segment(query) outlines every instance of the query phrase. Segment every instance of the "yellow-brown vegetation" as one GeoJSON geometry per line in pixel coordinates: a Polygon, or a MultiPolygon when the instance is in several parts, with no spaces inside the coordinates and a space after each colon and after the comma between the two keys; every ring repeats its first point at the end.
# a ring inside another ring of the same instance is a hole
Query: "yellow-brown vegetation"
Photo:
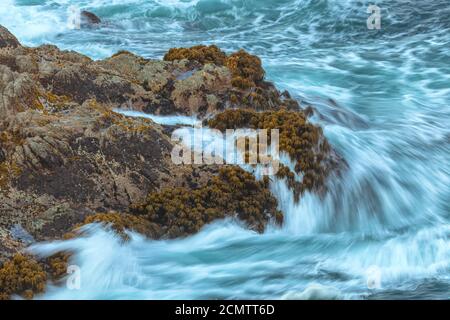
{"type": "Polygon", "coordinates": [[[217,46],[213,45],[209,46],[199,45],[189,48],[174,48],[170,49],[168,53],[164,56],[164,60],[167,61],[181,60],[184,59],[196,61],[202,64],[211,63],[221,66],[225,64],[226,54],[220,50],[217,46]]]}
{"type": "Polygon", "coordinates": [[[35,294],[44,292],[47,276],[41,265],[31,257],[23,254],[17,254],[10,260],[5,262],[0,269],[0,299],[10,299],[12,295],[19,295],[27,299],[32,299],[35,294]]]}
{"type": "Polygon", "coordinates": [[[289,154],[292,159],[296,161],[295,171],[303,176],[303,180],[301,186],[296,182],[292,175],[286,171],[291,171],[286,167],[282,168],[278,173],[279,177],[288,179],[290,185],[296,192],[296,199],[301,192],[308,190],[317,190],[323,186],[327,171],[321,163],[330,149],[327,141],[323,137],[321,128],[315,126],[307,121],[303,112],[297,111],[290,111],[282,109],[275,111],[257,112],[252,110],[238,109],[229,109],[208,121],[208,126],[223,131],[227,129],[249,128],[254,129],[279,129],[279,145],[280,151],[284,151],[289,154]]]}
{"type": "Polygon", "coordinates": [[[166,233],[167,237],[174,237],[193,234],[197,232],[205,225],[217,219],[222,219],[228,217],[235,217],[245,222],[253,229],[262,232],[270,219],[274,219],[277,223],[281,224],[283,219],[281,212],[277,210],[277,202],[268,189],[268,180],[256,181],[254,176],[237,167],[225,166],[219,170],[219,174],[211,179],[206,185],[194,190],[185,187],[173,188],[168,188],[158,192],[151,193],[148,197],[146,203],[135,208],[137,212],[150,221],[167,229],[166,233]]]}
{"type": "Polygon", "coordinates": [[[173,48],[165,55],[164,60],[169,61],[180,60],[184,59],[196,61],[202,64],[211,63],[221,66],[226,66],[230,71],[232,75],[232,85],[237,88],[245,90],[255,86],[264,79],[265,73],[260,58],[250,54],[243,50],[234,53],[228,56],[215,45],[207,46],[201,45],[188,48],[173,48]]]}

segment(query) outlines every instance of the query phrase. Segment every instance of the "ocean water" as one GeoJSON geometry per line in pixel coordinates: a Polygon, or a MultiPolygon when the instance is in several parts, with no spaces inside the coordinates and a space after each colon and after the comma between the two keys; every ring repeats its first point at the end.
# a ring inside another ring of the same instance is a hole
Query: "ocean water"
{"type": "MultiPolygon", "coordinates": [[[[149,58],[160,58],[171,47],[215,43],[228,52],[243,48],[261,57],[269,80],[286,89],[305,106],[312,105],[318,112],[313,121],[322,126],[333,147],[347,160],[349,168],[342,176],[329,179],[330,191],[323,200],[306,193],[297,205],[283,181],[273,181],[271,187],[286,217],[284,227],[269,226],[264,235],[248,231],[235,221],[217,221],[192,237],[169,241],[150,241],[132,233],[129,243],[122,243],[116,235],[98,225],[89,225],[79,239],[35,245],[31,250],[44,256],[63,249],[75,251],[71,264],[79,266],[81,271],[81,290],[71,290],[64,286],[51,286],[42,299],[163,299],[172,298],[195,299],[449,299],[450,290],[450,3],[446,0],[386,1],[320,0],[2,0],[0,4],[0,23],[10,29],[26,45],[55,44],[62,48],[76,50],[97,59],[106,57],[123,48],[149,58]],[[106,22],[101,28],[74,31],[68,27],[69,9],[73,4],[96,13],[106,22]],[[367,29],[367,7],[373,2],[381,9],[381,30],[367,29]]],[[[189,124],[192,118],[154,118],[159,122],[189,124]]]]}

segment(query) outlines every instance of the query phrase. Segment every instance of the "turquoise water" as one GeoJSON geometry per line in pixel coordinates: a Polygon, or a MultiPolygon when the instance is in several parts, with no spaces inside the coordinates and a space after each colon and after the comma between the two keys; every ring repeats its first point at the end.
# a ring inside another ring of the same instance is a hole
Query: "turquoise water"
{"type": "Polygon", "coordinates": [[[262,235],[247,231],[234,221],[217,222],[191,238],[171,241],[148,241],[134,234],[131,242],[123,244],[111,233],[96,226],[88,227],[85,236],[73,241],[38,245],[34,250],[44,255],[65,248],[76,251],[72,263],[81,267],[82,290],[52,287],[43,298],[154,298],[208,298],[269,298],[418,299],[423,298],[450,299],[450,4],[447,0],[415,1],[374,1],[381,9],[381,30],[368,30],[366,25],[368,1],[308,0],[191,0],[111,0],[78,1],[70,0],[3,0],[0,4],[0,24],[5,25],[26,45],[53,43],[62,48],[76,50],[95,58],[106,57],[123,48],[150,58],[159,58],[171,47],[215,43],[228,52],[243,48],[261,57],[269,79],[279,87],[288,90],[304,105],[312,105],[319,111],[314,121],[324,127],[324,132],[334,147],[348,162],[350,168],[342,177],[329,180],[331,192],[322,201],[307,193],[297,206],[283,181],[274,181],[271,186],[287,219],[282,229],[271,227],[262,235]],[[100,28],[85,30],[72,30],[67,27],[68,8],[74,4],[98,14],[106,23],[100,28]],[[376,289],[366,284],[375,274],[381,280],[376,289]]]}

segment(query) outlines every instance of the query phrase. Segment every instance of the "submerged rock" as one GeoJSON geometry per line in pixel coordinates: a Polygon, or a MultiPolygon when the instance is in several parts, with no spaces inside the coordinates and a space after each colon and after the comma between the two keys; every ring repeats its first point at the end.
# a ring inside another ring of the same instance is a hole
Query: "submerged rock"
{"type": "Polygon", "coordinates": [[[102,22],[100,18],[98,16],[91,12],[87,11],[81,11],[80,15],[81,21],[81,25],[82,27],[98,25],[99,24],[102,22]]]}

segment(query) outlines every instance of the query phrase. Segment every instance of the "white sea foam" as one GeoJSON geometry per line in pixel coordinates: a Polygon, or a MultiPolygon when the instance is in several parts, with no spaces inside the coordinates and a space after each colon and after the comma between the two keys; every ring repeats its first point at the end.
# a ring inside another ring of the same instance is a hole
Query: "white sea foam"
{"type": "Polygon", "coordinates": [[[201,124],[201,121],[198,120],[196,116],[172,116],[174,115],[169,116],[165,116],[155,115],[137,111],[129,110],[115,109],[114,111],[121,114],[129,117],[133,117],[150,119],[158,124],[171,126],[178,125],[184,125],[195,126],[201,124]]]}

